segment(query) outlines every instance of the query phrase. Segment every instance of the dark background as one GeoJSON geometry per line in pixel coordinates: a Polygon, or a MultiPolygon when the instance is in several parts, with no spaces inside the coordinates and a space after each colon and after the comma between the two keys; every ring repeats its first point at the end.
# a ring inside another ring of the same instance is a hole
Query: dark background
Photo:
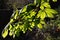
{"type": "MultiPolygon", "coordinates": [[[[8,36],[4,39],[2,38],[1,33],[3,29],[9,21],[10,20],[10,16],[11,16],[13,12],[13,8],[8,6],[6,3],[7,3],[7,0],[0,0],[0,40],[12,40],[12,38],[8,36]]],[[[50,2],[52,8],[56,8],[59,4],[60,5],[59,3],[60,3],[60,0],[58,0],[58,2],[54,3],[51,1],[50,2]]]]}

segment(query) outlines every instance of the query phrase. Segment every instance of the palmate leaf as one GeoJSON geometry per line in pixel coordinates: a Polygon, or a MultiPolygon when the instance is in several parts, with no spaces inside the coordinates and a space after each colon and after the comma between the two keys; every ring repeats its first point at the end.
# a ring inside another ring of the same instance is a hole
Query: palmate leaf
{"type": "Polygon", "coordinates": [[[8,29],[4,30],[3,34],[2,32],[2,37],[5,38],[8,34],[8,30],[6,30],[8,29]]]}

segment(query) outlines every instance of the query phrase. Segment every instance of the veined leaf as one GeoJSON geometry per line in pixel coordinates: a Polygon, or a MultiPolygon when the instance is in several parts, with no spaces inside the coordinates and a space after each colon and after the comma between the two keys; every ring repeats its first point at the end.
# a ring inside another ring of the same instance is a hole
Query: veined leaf
{"type": "Polygon", "coordinates": [[[42,12],[40,17],[42,21],[43,19],[44,21],[45,16],[46,18],[46,13],[44,12],[42,12]]]}
{"type": "Polygon", "coordinates": [[[2,37],[5,38],[8,34],[8,30],[7,29],[2,33],[2,37]]]}
{"type": "Polygon", "coordinates": [[[48,2],[44,2],[42,5],[45,7],[51,8],[48,2]]]}
{"type": "Polygon", "coordinates": [[[39,23],[37,26],[38,28],[42,29],[42,24],[39,23]]]}
{"type": "Polygon", "coordinates": [[[27,6],[24,6],[22,10],[22,14],[24,12],[26,12],[27,8],[27,6]]]}

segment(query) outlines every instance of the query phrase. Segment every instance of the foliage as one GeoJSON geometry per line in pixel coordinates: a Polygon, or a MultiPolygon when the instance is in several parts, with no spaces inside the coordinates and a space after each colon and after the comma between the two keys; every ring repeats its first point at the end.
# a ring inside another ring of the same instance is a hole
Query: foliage
{"type": "MultiPolygon", "coordinates": [[[[20,10],[17,9],[14,11],[14,15],[11,17],[11,19],[10,19],[10,23],[7,28],[4,29],[5,31],[2,33],[3,38],[5,38],[8,35],[8,31],[9,31],[9,34],[10,36],[13,36],[14,39],[15,36],[19,36],[21,32],[26,33],[27,30],[29,30],[32,31],[33,28],[35,27],[38,27],[39,29],[43,29],[45,27],[46,28],[46,25],[47,25],[46,21],[45,21],[45,18],[54,18],[55,16],[53,16],[57,14],[57,11],[51,8],[50,3],[49,3],[50,0],[34,0],[34,3],[33,4],[29,4],[25,6],[20,10]],[[6,29],[8,29],[6,30],[6,29]],[[7,30],[9,30],[7,31],[7,30]],[[7,34],[5,35],[5,34],[7,34]]],[[[53,2],[56,2],[57,0],[52,0],[53,2]]]]}

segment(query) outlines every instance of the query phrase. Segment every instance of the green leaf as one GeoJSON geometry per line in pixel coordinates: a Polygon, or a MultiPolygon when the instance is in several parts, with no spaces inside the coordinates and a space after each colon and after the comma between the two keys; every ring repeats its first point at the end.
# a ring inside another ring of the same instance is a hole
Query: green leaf
{"type": "Polygon", "coordinates": [[[57,2],[57,0],[52,0],[53,2],[57,2]]]}
{"type": "Polygon", "coordinates": [[[37,26],[38,28],[42,29],[42,24],[39,23],[37,26]]]}
{"type": "Polygon", "coordinates": [[[16,19],[18,15],[18,10],[15,11],[16,13],[14,17],[14,19],[16,19]]]}
{"type": "Polygon", "coordinates": [[[44,21],[45,16],[46,18],[46,13],[44,12],[42,12],[40,17],[42,21],[43,19],[44,21]]]}
{"type": "Polygon", "coordinates": [[[21,12],[24,13],[22,12],[26,12],[27,8],[27,6],[24,6],[21,12]]]}
{"type": "Polygon", "coordinates": [[[35,16],[36,12],[32,10],[31,12],[30,10],[30,14],[31,18],[33,16],[35,16]]]}
{"type": "Polygon", "coordinates": [[[14,28],[17,29],[19,28],[19,24],[16,24],[18,25],[14,28]]]}
{"type": "Polygon", "coordinates": [[[43,10],[39,10],[37,16],[38,19],[41,15],[42,11],[43,10]]]}
{"type": "Polygon", "coordinates": [[[45,24],[45,21],[41,20],[40,21],[41,24],[45,24]]]}
{"type": "Polygon", "coordinates": [[[11,30],[12,29],[12,25],[10,24],[9,26],[9,30],[11,30]]]}
{"type": "Polygon", "coordinates": [[[31,31],[33,30],[31,28],[27,28],[31,31]]]}
{"type": "Polygon", "coordinates": [[[8,30],[6,30],[8,29],[4,30],[3,34],[2,32],[2,37],[5,38],[8,34],[8,30]]]}
{"type": "Polygon", "coordinates": [[[10,19],[10,23],[14,22],[14,20],[12,19],[10,19]]]}
{"type": "Polygon", "coordinates": [[[42,5],[45,7],[51,8],[48,2],[44,2],[42,5]]]}
{"type": "Polygon", "coordinates": [[[40,9],[43,10],[44,8],[43,4],[42,6],[41,4],[40,9]]]}
{"type": "Polygon", "coordinates": [[[30,24],[33,26],[35,26],[35,23],[33,22],[30,24]]]}
{"type": "Polygon", "coordinates": [[[57,11],[53,9],[47,9],[45,10],[51,12],[49,13],[57,14],[57,11]]]}
{"type": "Polygon", "coordinates": [[[54,17],[52,13],[50,12],[48,11],[50,10],[45,9],[45,11],[47,15],[47,17],[53,18],[54,17]]]}
{"type": "Polygon", "coordinates": [[[34,4],[37,5],[35,4],[40,4],[41,0],[34,0],[34,4]]]}
{"type": "Polygon", "coordinates": [[[10,30],[9,35],[12,36],[13,34],[12,30],[11,32],[10,30]]]}

